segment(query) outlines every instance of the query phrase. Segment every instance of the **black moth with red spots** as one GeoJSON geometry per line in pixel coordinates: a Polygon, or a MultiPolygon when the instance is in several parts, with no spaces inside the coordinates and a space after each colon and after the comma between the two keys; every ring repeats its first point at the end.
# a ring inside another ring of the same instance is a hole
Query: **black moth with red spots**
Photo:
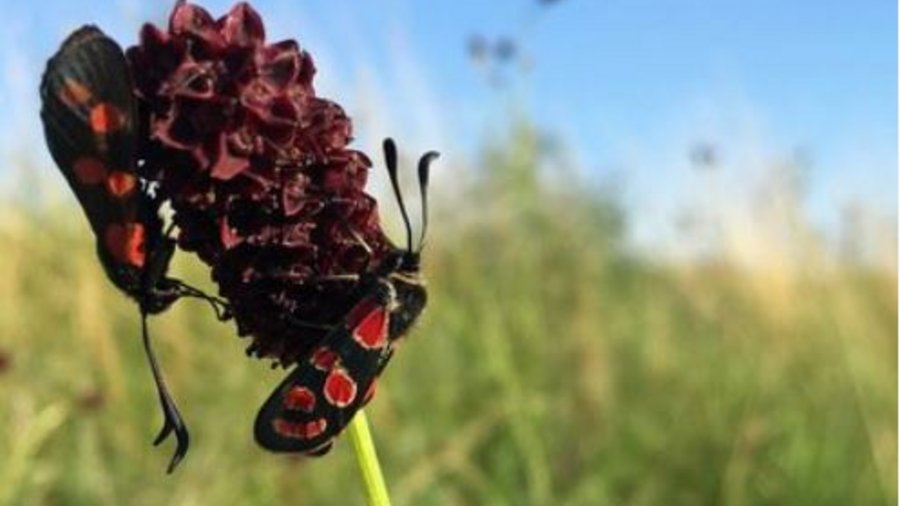
{"type": "Polygon", "coordinates": [[[182,296],[203,298],[213,306],[220,320],[235,319],[239,335],[253,338],[247,353],[294,368],[260,408],[254,432],[258,444],[273,451],[323,455],[356,412],[374,396],[375,382],[394,353],[398,341],[422,311],[427,299],[418,264],[428,222],[426,193],[429,165],[438,154],[430,151],[420,159],[418,172],[423,214],[420,242],[414,250],[410,222],[397,184],[397,153],[390,138],[384,144],[386,163],[406,229],[406,248],[395,247],[382,231],[374,200],[363,188],[371,161],[362,153],[349,149],[351,122],[337,104],[316,96],[312,88],[313,60],[292,40],[266,45],[261,19],[245,2],[217,20],[197,6],[178,1],[166,32],[146,24],[139,44],[124,55],[118,45],[93,26],[76,31],[49,62],[41,89],[45,130],[50,151],[82,205],[97,238],[99,257],[113,283],[140,304],[144,342],[166,419],[156,444],[174,432],[178,442],[169,467],[170,473],[188,450],[188,432],[164,384],[149,342],[145,316],[161,312],[182,296]],[[209,296],[165,274],[176,245],[208,264],[223,300],[209,296]],[[172,223],[166,227],[158,212],[163,201],[173,208],[172,223]]]}
{"type": "Polygon", "coordinates": [[[354,290],[356,303],[347,315],[329,331],[313,351],[275,390],[260,410],[255,425],[255,437],[259,444],[273,451],[306,453],[310,455],[321,455],[329,450],[334,439],[350,421],[356,412],[373,398],[377,378],[394,353],[397,343],[424,309],[427,301],[427,294],[420,271],[420,257],[427,225],[427,188],[429,165],[439,155],[431,151],[420,159],[418,170],[423,212],[422,231],[418,247],[413,249],[411,227],[397,180],[396,149],[391,139],[384,141],[386,164],[406,228],[407,238],[406,249],[393,248],[375,269],[361,272],[354,290]]]}
{"type": "Polygon", "coordinates": [[[154,443],[159,444],[171,434],[176,434],[177,448],[169,466],[170,473],[187,451],[190,436],[176,406],[167,389],[150,343],[146,320],[148,315],[161,313],[180,297],[196,297],[209,301],[221,321],[229,318],[227,304],[165,274],[177,244],[163,229],[163,222],[158,213],[162,197],[153,191],[149,183],[137,175],[136,143],[138,129],[137,110],[129,69],[122,48],[94,26],[85,26],[69,36],[48,63],[40,88],[42,103],[41,116],[50,153],[78,199],[96,236],[98,256],[110,280],[121,290],[138,303],[142,319],[142,334],[164,415],[164,424],[154,443]]]}
{"type": "Polygon", "coordinates": [[[162,223],[157,214],[159,202],[143,191],[137,177],[134,157],[137,131],[136,104],[128,74],[128,68],[120,47],[95,27],[87,26],[71,34],[48,64],[41,87],[42,119],[50,152],[84,209],[98,241],[98,254],[112,281],[121,289],[137,299],[153,298],[150,312],[162,311],[176,298],[167,282],[161,278],[142,288],[141,274],[148,263],[148,250],[172,249],[163,238],[162,223]]]}

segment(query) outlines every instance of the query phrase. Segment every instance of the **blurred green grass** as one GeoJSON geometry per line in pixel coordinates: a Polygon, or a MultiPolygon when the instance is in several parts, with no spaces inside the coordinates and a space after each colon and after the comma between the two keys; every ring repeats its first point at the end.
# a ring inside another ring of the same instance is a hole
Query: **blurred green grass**
{"type": "MultiPolygon", "coordinates": [[[[577,185],[547,184],[540,174],[540,143],[526,132],[486,150],[483,170],[462,202],[445,203],[436,210],[426,262],[431,298],[428,310],[387,371],[369,411],[394,504],[552,505],[888,505],[897,501],[897,274],[843,262],[827,269],[741,268],[723,257],[683,264],[629,254],[621,239],[628,215],[610,194],[577,185]]],[[[185,301],[150,322],[163,366],[192,432],[192,450],[174,476],[163,473],[172,449],[151,447],[161,417],[141,347],[136,309],[103,278],[86,224],[70,198],[63,207],[6,203],[0,225],[0,345],[11,361],[0,377],[3,407],[0,411],[0,504],[143,505],[174,504],[363,504],[363,491],[347,437],[324,459],[306,460],[267,453],[253,445],[251,429],[256,409],[284,372],[247,359],[231,325],[218,324],[203,303],[185,301]]],[[[175,273],[210,289],[203,267],[182,255],[173,267],[175,273]]]]}

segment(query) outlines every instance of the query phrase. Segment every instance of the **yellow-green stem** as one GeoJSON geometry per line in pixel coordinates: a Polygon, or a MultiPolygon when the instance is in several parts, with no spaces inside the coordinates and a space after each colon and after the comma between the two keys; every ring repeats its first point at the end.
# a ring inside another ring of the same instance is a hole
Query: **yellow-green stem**
{"type": "Polygon", "coordinates": [[[357,458],[364,480],[369,506],[390,506],[390,500],[373,441],[371,435],[365,412],[361,409],[352,420],[349,430],[357,458]]]}

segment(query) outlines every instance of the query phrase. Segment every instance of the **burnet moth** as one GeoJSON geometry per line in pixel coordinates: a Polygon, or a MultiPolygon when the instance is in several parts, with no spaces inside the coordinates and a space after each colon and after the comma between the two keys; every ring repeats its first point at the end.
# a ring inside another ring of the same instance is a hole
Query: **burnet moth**
{"type": "Polygon", "coordinates": [[[360,274],[355,288],[358,301],[340,323],[332,328],[308,357],[301,361],[273,392],[260,409],[255,424],[255,438],[261,446],[276,452],[300,452],[315,456],[324,454],[330,449],[334,439],[373,396],[376,380],[392,356],[399,341],[422,312],[427,302],[425,283],[420,270],[420,257],[427,229],[427,188],[430,164],[439,154],[430,151],[422,156],[417,167],[422,209],[422,228],[418,245],[414,249],[410,221],[400,191],[397,172],[397,152],[393,141],[387,138],[383,145],[387,169],[406,229],[406,249],[395,248],[372,270],[366,270],[360,274]]]}
{"type": "Polygon", "coordinates": [[[42,104],[41,116],[50,153],[72,189],[85,213],[96,238],[98,257],[113,284],[138,303],[141,316],[143,342],[159,396],[165,422],[153,444],[159,444],[174,432],[177,442],[176,450],[167,470],[171,472],[185,454],[189,444],[188,431],[168,390],[151,346],[147,325],[147,315],[161,313],[180,297],[196,297],[209,301],[222,321],[229,317],[227,304],[167,275],[167,270],[175,249],[175,241],[165,229],[159,211],[162,199],[147,182],[138,177],[135,156],[138,131],[136,103],[129,69],[122,48],[95,26],[85,26],[72,33],[48,62],[40,88],[42,104]]]}

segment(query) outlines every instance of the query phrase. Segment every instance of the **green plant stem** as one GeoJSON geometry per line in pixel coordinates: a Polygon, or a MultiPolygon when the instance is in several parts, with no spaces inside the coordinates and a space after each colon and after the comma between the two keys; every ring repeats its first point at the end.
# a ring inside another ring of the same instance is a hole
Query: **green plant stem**
{"type": "Polygon", "coordinates": [[[390,506],[390,500],[373,441],[371,435],[368,422],[364,410],[360,410],[351,422],[349,430],[357,458],[364,480],[369,506],[390,506]]]}

